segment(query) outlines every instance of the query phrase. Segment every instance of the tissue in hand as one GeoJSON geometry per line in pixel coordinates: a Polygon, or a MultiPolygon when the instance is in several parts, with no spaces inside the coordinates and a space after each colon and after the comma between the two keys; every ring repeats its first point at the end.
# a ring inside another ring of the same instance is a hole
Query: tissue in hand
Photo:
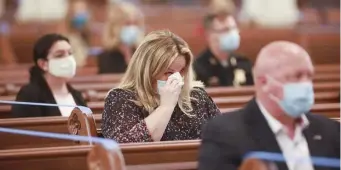
{"type": "MultiPolygon", "coordinates": [[[[178,80],[183,83],[183,79],[180,73],[179,72],[175,72],[177,73],[174,73],[167,78],[169,79],[173,78],[178,80]]],[[[166,81],[161,80],[157,80],[157,84],[158,90],[166,84],[166,81]]]]}
{"type": "Polygon", "coordinates": [[[174,73],[167,78],[169,79],[173,78],[178,80],[180,81],[183,81],[181,74],[178,72],[176,72],[174,73]]]}

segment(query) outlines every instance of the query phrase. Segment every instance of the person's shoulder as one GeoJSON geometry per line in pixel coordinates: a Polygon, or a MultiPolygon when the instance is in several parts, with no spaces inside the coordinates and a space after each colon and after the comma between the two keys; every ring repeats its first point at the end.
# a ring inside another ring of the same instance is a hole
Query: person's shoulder
{"type": "Polygon", "coordinates": [[[205,98],[207,95],[208,97],[208,94],[205,89],[203,83],[199,81],[196,81],[192,83],[196,84],[192,87],[191,94],[190,93],[191,97],[193,97],[198,99],[205,98]]]}
{"type": "Polygon", "coordinates": [[[33,101],[37,100],[42,92],[41,90],[42,90],[38,84],[33,83],[29,83],[22,86],[17,94],[16,100],[23,101],[33,102],[33,101]]]}
{"type": "Polygon", "coordinates": [[[35,94],[40,93],[41,89],[39,85],[35,83],[29,83],[24,85],[20,88],[19,93],[31,94],[35,94]]]}
{"type": "Polygon", "coordinates": [[[240,112],[240,110],[236,110],[234,111],[220,114],[211,119],[206,125],[206,126],[210,128],[217,129],[218,132],[219,130],[222,134],[226,134],[228,133],[232,135],[236,133],[240,133],[244,127],[243,128],[244,125],[242,117],[242,115],[240,112]]]}
{"type": "Polygon", "coordinates": [[[306,115],[311,124],[322,128],[323,129],[327,129],[329,130],[337,128],[340,129],[340,122],[331,119],[319,114],[317,114],[311,113],[306,115]]]}
{"type": "Polygon", "coordinates": [[[240,54],[233,53],[232,55],[231,53],[231,59],[234,59],[238,61],[236,62],[244,62],[251,63],[251,61],[247,56],[240,54]]]}
{"type": "Polygon", "coordinates": [[[196,58],[197,63],[199,60],[199,62],[202,61],[208,60],[209,56],[210,58],[212,54],[211,53],[209,49],[206,49],[200,53],[196,58]]]}
{"type": "Polygon", "coordinates": [[[243,114],[239,113],[242,111],[239,109],[229,112],[223,113],[213,119],[213,122],[215,122],[215,124],[222,124],[220,125],[230,127],[234,127],[238,124],[242,124],[241,120],[242,121],[243,120],[242,117],[243,114]],[[227,123],[228,122],[230,123],[227,123]]]}
{"type": "Polygon", "coordinates": [[[113,98],[122,99],[120,100],[124,99],[128,100],[135,99],[136,95],[133,91],[125,89],[119,88],[114,88],[110,90],[107,95],[107,98],[113,98]]]}

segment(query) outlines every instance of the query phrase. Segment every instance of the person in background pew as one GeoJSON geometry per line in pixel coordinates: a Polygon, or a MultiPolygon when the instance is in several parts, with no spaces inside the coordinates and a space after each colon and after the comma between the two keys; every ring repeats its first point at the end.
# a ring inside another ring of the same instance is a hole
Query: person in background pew
{"type": "Polygon", "coordinates": [[[76,62],[77,66],[81,66],[81,67],[86,65],[86,60],[88,55],[89,47],[90,24],[92,19],[91,18],[91,14],[87,3],[86,0],[75,0],[70,2],[70,5],[66,19],[67,30],[68,34],[67,37],[69,38],[70,42],[76,62]]]}
{"type": "Polygon", "coordinates": [[[117,88],[110,90],[105,100],[104,111],[102,115],[102,132],[104,137],[113,139],[121,143],[181,140],[199,139],[201,135],[201,128],[207,121],[221,112],[205,91],[201,82],[194,81],[193,77],[192,64],[193,57],[187,43],[182,39],[169,31],[164,30],[152,32],[146,36],[135,52],[124,76],[121,82],[117,88]]]}
{"type": "Polygon", "coordinates": [[[103,37],[104,51],[99,55],[97,60],[99,73],[124,73],[128,65],[132,55],[136,47],[142,39],[144,35],[144,18],[142,13],[137,7],[130,3],[126,2],[117,2],[110,5],[109,10],[109,14],[107,19],[103,37]]]}
{"type": "MultiPolygon", "coordinates": [[[[76,74],[76,65],[74,57],[72,55],[72,50],[67,38],[58,34],[47,34],[39,39],[34,46],[33,53],[35,65],[30,70],[30,82],[22,87],[16,97],[16,101],[28,102],[47,103],[66,105],[78,105],[87,106],[80,92],[72,88],[67,82],[71,78],[76,74]]],[[[29,117],[52,116],[69,116],[73,108],[71,107],[50,107],[38,106],[12,105],[12,115],[15,117],[29,117]]]]}
{"type": "Polygon", "coordinates": [[[279,170],[321,170],[320,167],[313,167],[309,156],[316,156],[340,158],[340,123],[317,114],[308,113],[314,103],[314,94],[312,80],[314,69],[308,53],[301,47],[294,43],[283,41],[277,41],[269,44],[262,49],[259,54],[254,67],[254,73],[256,96],[242,109],[216,117],[208,123],[204,130],[199,159],[199,170],[219,170],[224,169],[233,170],[237,170],[242,162],[243,156],[249,152],[254,151],[261,151],[282,153],[287,162],[282,164],[277,164],[279,170]],[[309,161],[301,164],[287,160],[291,158],[300,159],[305,159],[309,161]]]}
{"type": "Polygon", "coordinates": [[[205,51],[200,54],[194,63],[194,68],[197,79],[203,82],[207,86],[230,86],[253,85],[252,70],[252,64],[248,59],[240,55],[233,53],[239,46],[240,42],[240,37],[236,22],[232,15],[235,9],[235,7],[232,1],[215,0],[211,5],[210,13],[205,17],[204,22],[205,32],[209,47],[205,51]]]}

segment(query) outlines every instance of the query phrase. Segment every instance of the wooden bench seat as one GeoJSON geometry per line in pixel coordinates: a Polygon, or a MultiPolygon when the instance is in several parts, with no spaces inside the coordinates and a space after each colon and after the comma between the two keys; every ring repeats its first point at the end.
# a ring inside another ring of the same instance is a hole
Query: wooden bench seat
{"type": "MultiPolygon", "coordinates": [[[[207,93],[214,99],[219,107],[229,107],[240,106],[246,103],[250,97],[254,94],[254,90],[253,86],[246,86],[238,88],[228,87],[220,87],[206,88],[207,93]],[[239,96],[238,98],[234,99],[232,98],[239,96]]],[[[340,91],[340,85],[338,82],[332,83],[314,83],[314,90],[316,94],[316,99],[317,103],[324,103],[320,101],[338,101],[338,95],[340,91]]],[[[103,111],[104,104],[103,100],[108,90],[107,90],[102,93],[101,100],[95,100],[88,103],[88,107],[92,109],[93,113],[97,114],[103,111]]],[[[11,105],[0,105],[0,118],[7,118],[11,117],[10,114],[11,105]]],[[[92,89],[99,90],[99,88],[103,88],[104,83],[99,85],[95,84],[92,86],[88,86],[80,88],[82,86],[79,86],[79,89],[92,89]]],[[[5,97],[2,99],[11,99],[5,97]]],[[[15,97],[12,95],[12,99],[15,97]]],[[[84,85],[83,83],[79,85],[84,85]]],[[[109,88],[111,87],[106,87],[109,88]]]]}
{"type": "MultiPolygon", "coordinates": [[[[74,85],[75,86],[90,86],[90,87],[95,84],[103,84],[101,83],[116,85],[121,80],[122,76],[122,74],[107,74],[105,75],[98,75],[82,76],[78,76],[70,80],[70,83],[74,85]]],[[[4,91],[0,91],[1,92],[0,94],[13,94],[17,93],[21,86],[27,83],[28,81],[28,77],[23,78],[19,78],[13,79],[13,77],[9,78],[0,80],[0,87],[4,88],[6,90],[4,91]]],[[[340,80],[340,73],[335,71],[336,72],[317,73],[314,77],[314,82],[339,82],[340,80]]]]}
{"type": "MultiPolygon", "coordinates": [[[[206,92],[212,97],[216,97],[233,96],[239,96],[248,94],[250,95],[254,94],[254,87],[252,86],[244,86],[246,87],[234,88],[218,87],[210,88],[206,88],[206,92]]],[[[338,82],[334,82],[332,83],[314,83],[314,91],[316,92],[325,91],[323,92],[330,91],[339,91],[340,87],[340,83],[338,82]]]]}
{"type": "MultiPolygon", "coordinates": [[[[122,77],[122,74],[104,74],[100,75],[89,75],[77,76],[69,81],[73,84],[76,83],[87,83],[92,82],[96,83],[107,82],[112,82],[116,83],[119,82],[122,77]]],[[[28,83],[29,79],[30,78],[26,77],[21,79],[13,79],[13,77],[6,80],[4,79],[0,80],[0,86],[2,85],[11,84],[18,85],[20,86],[25,84],[28,83]]],[[[335,75],[333,74],[329,74],[325,76],[332,78],[330,79],[335,79],[335,75]]]]}
{"type": "MultiPolygon", "coordinates": [[[[252,98],[253,95],[249,94],[245,94],[247,95],[239,96],[232,96],[218,97],[214,97],[213,99],[217,104],[219,107],[232,106],[234,102],[235,104],[244,103],[252,98]]],[[[335,91],[330,91],[332,92],[319,92],[315,94],[315,102],[318,103],[322,103],[333,102],[338,101],[339,94],[335,91]]],[[[97,102],[104,101],[107,95],[107,92],[101,92],[93,94],[93,96],[89,96],[88,94],[84,93],[83,97],[89,102],[97,102]]],[[[17,96],[11,95],[9,96],[0,96],[0,100],[10,101],[14,101],[16,97],[17,96]]]]}
{"type": "MultiPolygon", "coordinates": [[[[82,130],[86,129],[86,127],[84,124],[79,126],[72,126],[75,124],[83,124],[81,123],[86,117],[79,116],[72,122],[69,120],[73,118],[61,117],[52,117],[22,118],[0,119],[0,127],[16,128],[20,129],[42,131],[49,132],[62,133],[66,134],[70,132],[70,131],[75,132],[70,129],[76,129],[75,134],[88,134],[82,130]]],[[[40,147],[59,146],[63,146],[78,145],[73,142],[60,140],[40,138],[28,136],[24,136],[9,134],[4,133],[0,135],[7,140],[0,140],[0,149],[8,149],[29,148],[40,147]]],[[[315,104],[311,112],[315,114],[320,114],[333,119],[339,119],[340,107],[339,103],[328,103],[326,104],[315,104]]],[[[94,114],[93,117],[95,124],[93,128],[99,129],[97,133],[99,136],[101,134],[102,114],[94,114]]],[[[239,107],[233,108],[222,108],[220,112],[224,113],[238,109],[239,107]]]]}
{"type": "MultiPolygon", "coordinates": [[[[92,67],[86,67],[79,69],[77,72],[77,76],[69,81],[71,82],[69,83],[80,83],[101,82],[119,82],[122,76],[122,74],[112,74],[96,75],[96,68],[92,67]]],[[[340,65],[338,64],[326,64],[324,65],[317,65],[315,69],[316,74],[315,77],[316,81],[328,81],[339,80],[340,70],[340,65]]],[[[25,70],[23,70],[19,71],[24,75],[20,76],[16,75],[17,70],[13,72],[13,70],[12,69],[4,70],[0,70],[0,87],[7,84],[12,84],[21,86],[22,85],[27,83],[29,78],[28,72],[25,67],[25,70]],[[16,77],[15,79],[12,77],[16,77]]]]}
{"type": "MultiPolygon", "coordinates": [[[[82,170],[87,169],[86,158],[88,153],[92,147],[87,145],[81,145],[77,146],[50,147],[44,148],[18,149],[0,150],[0,169],[10,169],[17,170],[26,169],[26,167],[30,167],[30,169],[39,170],[51,169],[52,166],[53,169],[74,170],[82,170]]],[[[197,162],[198,148],[200,141],[196,140],[191,141],[185,141],[163,142],[144,143],[126,144],[119,144],[124,157],[126,165],[128,165],[128,170],[130,165],[144,165],[164,163],[180,163],[187,162],[188,169],[196,169],[196,163],[188,163],[191,162],[197,162]]]]}
{"type": "MultiPolygon", "coordinates": [[[[24,80],[28,80],[29,74],[29,68],[31,67],[25,68],[19,68],[21,67],[14,69],[8,69],[0,70],[0,79],[3,80],[11,80],[14,78],[12,77],[19,78],[24,80]]],[[[97,67],[79,67],[81,68],[77,68],[76,75],[77,76],[82,76],[95,75],[99,72],[98,71],[97,67]]],[[[2,67],[1,65],[0,67],[2,67]]]]}

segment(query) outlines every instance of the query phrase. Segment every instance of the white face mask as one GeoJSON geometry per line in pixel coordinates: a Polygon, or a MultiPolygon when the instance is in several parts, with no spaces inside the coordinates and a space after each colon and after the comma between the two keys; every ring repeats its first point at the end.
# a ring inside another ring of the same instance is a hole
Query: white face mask
{"type": "Polygon", "coordinates": [[[219,41],[220,49],[223,51],[230,52],[235,50],[239,48],[240,42],[240,36],[238,31],[236,30],[232,30],[228,32],[221,35],[220,34],[219,41]]]}
{"type": "Polygon", "coordinates": [[[284,98],[280,99],[275,96],[269,93],[269,97],[277,103],[288,116],[295,118],[297,118],[306,113],[311,109],[314,104],[314,95],[313,84],[310,82],[303,82],[289,83],[283,84],[271,77],[268,77],[270,80],[279,84],[283,87],[283,97],[284,98]]]}
{"type": "Polygon", "coordinates": [[[132,46],[137,42],[138,38],[141,33],[141,32],[138,26],[131,25],[133,26],[124,26],[121,31],[120,34],[120,36],[122,43],[126,44],[124,45],[132,46]]]}
{"type": "MultiPolygon", "coordinates": [[[[177,79],[183,83],[184,82],[183,78],[184,79],[179,72],[176,72],[174,73],[167,78],[170,79],[168,78],[173,78],[177,79]]],[[[161,80],[157,80],[157,84],[158,90],[159,92],[159,89],[163,87],[163,85],[164,87],[167,81],[161,80]]]]}
{"type": "Polygon", "coordinates": [[[69,57],[58,58],[54,58],[49,60],[48,63],[48,72],[53,75],[57,77],[67,78],[71,78],[75,75],[76,71],[76,62],[73,56],[67,56],[69,57]]]}

